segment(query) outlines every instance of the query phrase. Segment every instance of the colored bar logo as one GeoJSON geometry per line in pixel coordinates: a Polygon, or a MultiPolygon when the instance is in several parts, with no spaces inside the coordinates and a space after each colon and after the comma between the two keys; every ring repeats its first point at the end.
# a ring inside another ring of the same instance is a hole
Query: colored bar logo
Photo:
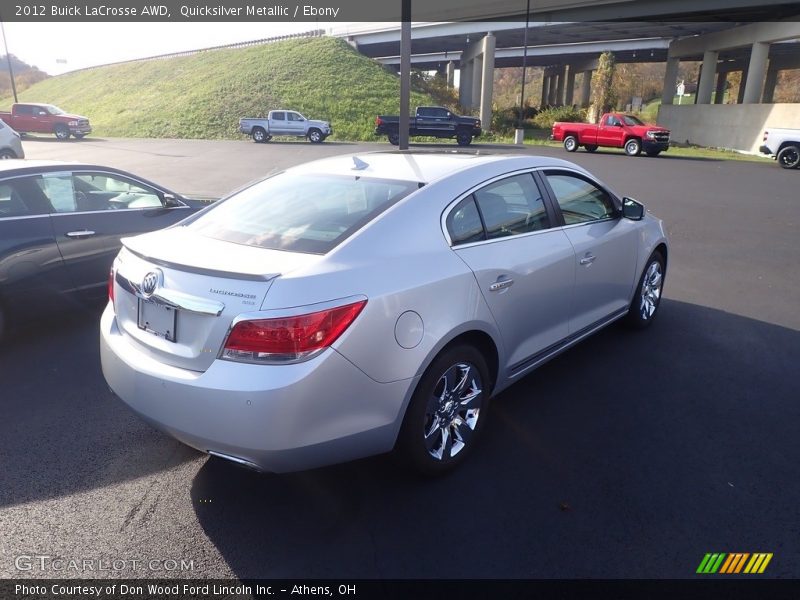
{"type": "Polygon", "coordinates": [[[762,574],[766,569],[773,556],[773,553],[706,553],[696,571],[699,574],[762,574]]]}

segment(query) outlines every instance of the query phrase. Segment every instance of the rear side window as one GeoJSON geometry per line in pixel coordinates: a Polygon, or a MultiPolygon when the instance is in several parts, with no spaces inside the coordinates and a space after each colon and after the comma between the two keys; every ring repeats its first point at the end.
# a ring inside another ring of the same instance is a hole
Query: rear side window
{"type": "Polygon", "coordinates": [[[280,121],[286,120],[286,116],[284,112],[274,112],[272,118],[274,120],[282,120],[280,121]]]}
{"type": "Polygon", "coordinates": [[[310,253],[325,254],[392,205],[419,188],[418,182],[372,179],[356,176],[292,174],[283,173],[249,187],[221,202],[186,225],[190,229],[208,237],[250,246],[310,253]]]}
{"type": "Polygon", "coordinates": [[[446,226],[453,246],[457,245],[480,241],[485,239],[484,229],[473,196],[470,195],[459,203],[448,215],[446,221],[446,226]]]}
{"type": "Polygon", "coordinates": [[[543,199],[531,175],[523,174],[495,182],[474,193],[475,197],[485,224],[488,240],[546,229],[550,226],[543,199]]]}
{"type": "Polygon", "coordinates": [[[25,197],[24,191],[11,183],[0,183],[0,219],[7,217],[29,217],[27,216],[42,214],[43,211],[37,209],[36,203],[25,197]]]}

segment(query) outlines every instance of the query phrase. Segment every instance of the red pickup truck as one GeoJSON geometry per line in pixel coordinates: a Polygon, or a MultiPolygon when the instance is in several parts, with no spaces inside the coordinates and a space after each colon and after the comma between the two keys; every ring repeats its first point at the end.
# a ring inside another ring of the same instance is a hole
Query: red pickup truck
{"type": "Polygon", "coordinates": [[[668,150],[670,138],[669,130],[659,127],[645,124],[634,116],[620,113],[606,113],[597,125],[567,122],[557,122],[553,123],[551,139],[562,141],[565,149],[569,152],[575,152],[580,145],[590,152],[594,152],[599,146],[608,147],[624,148],[625,153],[630,156],[638,156],[642,150],[649,156],[658,156],[659,152],[668,150]]]}
{"type": "Polygon", "coordinates": [[[53,105],[34,103],[14,103],[10,112],[0,111],[0,119],[19,133],[53,133],[60,140],[66,140],[72,135],[79,140],[91,132],[91,126],[87,117],[70,114],[53,105]]]}

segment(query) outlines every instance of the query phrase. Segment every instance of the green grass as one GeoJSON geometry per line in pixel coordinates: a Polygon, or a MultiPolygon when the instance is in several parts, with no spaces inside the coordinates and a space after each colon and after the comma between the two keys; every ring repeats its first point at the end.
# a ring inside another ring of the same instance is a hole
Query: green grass
{"type": "MultiPolygon", "coordinates": [[[[195,138],[202,139],[242,139],[238,129],[238,118],[264,116],[271,109],[288,108],[300,111],[308,118],[332,121],[334,138],[350,140],[374,140],[374,119],[377,114],[399,114],[399,78],[372,60],[359,54],[342,40],[330,38],[312,38],[286,41],[253,47],[211,51],[188,56],[108,66],[57,76],[36,84],[19,94],[20,101],[52,103],[67,111],[89,116],[95,135],[111,137],[195,138]]],[[[430,96],[413,90],[410,105],[432,104],[430,96]]],[[[0,101],[0,107],[7,109],[13,100],[6,98],[0,101]]]]}

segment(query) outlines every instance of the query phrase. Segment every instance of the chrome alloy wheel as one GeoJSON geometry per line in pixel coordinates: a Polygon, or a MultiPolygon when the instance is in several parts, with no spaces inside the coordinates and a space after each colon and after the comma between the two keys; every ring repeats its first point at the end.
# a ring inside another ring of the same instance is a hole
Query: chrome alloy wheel
{"type": "Polygon", "coordinates": [[[640,313],[642,320],[647,321],[653,316],[658,306],[660,299],[663,279],[662,268],[660,262],[653,260],[649,266],[644,276],[641,288],[640,309],[640,313]]]}
{"type": "Polygon", "coordinates": [[[439,461],[446,460],[457,455],[469,444],[478,423],[483,399],[483,384],[480,373],[471,363],[459,362],[445,371],[438,381],[428,402],[425,414],[424,436],[426,448],[431,457],[439,461]]]}

